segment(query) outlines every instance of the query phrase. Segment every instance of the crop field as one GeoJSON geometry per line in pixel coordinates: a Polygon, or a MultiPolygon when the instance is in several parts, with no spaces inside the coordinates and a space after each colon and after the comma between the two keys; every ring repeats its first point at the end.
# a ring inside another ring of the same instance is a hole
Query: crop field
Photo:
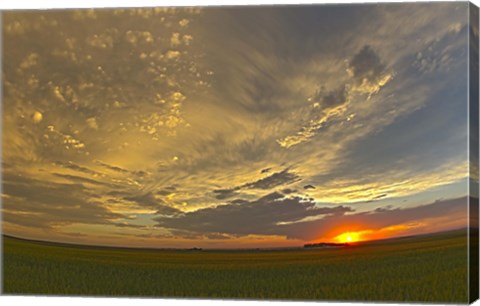
{"type": "Polygon", "coordinates": [[[350,247],[326,249],[252,250],[231,251],[221,250],[157,250],[72,246],[50,243],[26,241],[4,236],[3,241],[3,294],[40,295],[178,297],[255,299],[375,301],[402,301],[466,303],[468,294],[467,277],[467,247],[466,230],[433,235],[404,238],[358,244],[350,247]]]}

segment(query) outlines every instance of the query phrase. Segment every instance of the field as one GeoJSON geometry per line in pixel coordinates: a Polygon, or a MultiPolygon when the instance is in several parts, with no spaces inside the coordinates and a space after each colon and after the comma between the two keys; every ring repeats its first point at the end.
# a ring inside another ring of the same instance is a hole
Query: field
{"type": "Polygon", "coordinates": [[[467,277],[467,247],[466,230],[438,234],[365,243],[345,248],[331,249],[317,249],[226,251],[151,250],[72,246],[21,240],[8,237],[3,238],[3,293],[29,295],[148,296],[153,297],[180,297],[257,299],[375,301],[408,301],[466,303],[468,294],[467,277]]]}

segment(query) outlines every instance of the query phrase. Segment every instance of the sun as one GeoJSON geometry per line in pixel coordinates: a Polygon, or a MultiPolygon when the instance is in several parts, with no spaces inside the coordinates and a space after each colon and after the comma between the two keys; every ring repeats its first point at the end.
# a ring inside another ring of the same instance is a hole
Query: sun
{"type": "Polygon", "coordinates": [[[347,233],[343,233],[335,237],[334,240],[335,240],[340,243],[347,243],[356,242],[360,240],[360,234],[355,232],[345,232],[347,233]]]}

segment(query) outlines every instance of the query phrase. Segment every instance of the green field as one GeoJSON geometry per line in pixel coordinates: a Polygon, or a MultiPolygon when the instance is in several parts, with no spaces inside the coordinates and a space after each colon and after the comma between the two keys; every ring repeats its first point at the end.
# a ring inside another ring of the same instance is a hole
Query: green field
{"type": "Polygon", "coordinates": [[[373,242],[345,248],[334,249],[249,251],[222,251],[152,250],[70,246],[21,240],[7,237],[3,238],[3,294],[119,296],[181,297],[257,299],[379,301],[419,301],[454,303],[467,303],[468,288],[467,283],[467,244],[466,230],[433,235],[373,242]]]}

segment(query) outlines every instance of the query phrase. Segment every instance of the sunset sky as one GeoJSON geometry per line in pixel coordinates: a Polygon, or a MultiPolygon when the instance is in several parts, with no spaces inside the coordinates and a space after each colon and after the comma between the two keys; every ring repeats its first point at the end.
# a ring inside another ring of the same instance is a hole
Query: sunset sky
{"type": "MultiPolygon", "coordinates": [[[[3,119],[2,195],[3,233],[22,237],[79,243],[155,247],[265,247],[299,245],[309,242],[339,241],[344,233],[353,232],[360,241],[467,227],[468,162],[467,158],[468,2],[365,5],[327,5],[298,7],[176,8],[9,12],[3,14],[3,119]]],[[[478,27],[471,31],[478,40],[478,27]]]]}

